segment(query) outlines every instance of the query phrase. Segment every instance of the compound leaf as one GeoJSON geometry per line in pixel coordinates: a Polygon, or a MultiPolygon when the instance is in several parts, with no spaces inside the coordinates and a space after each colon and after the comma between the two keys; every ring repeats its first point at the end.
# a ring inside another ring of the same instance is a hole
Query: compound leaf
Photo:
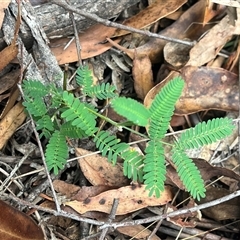
{"type": "Polygon", "coordinates": [[[186,154],[186,153],[175,147],[172,150],[173,155],[172,156],[173,161],[177,169],[178,174],[181,180],[186,188],[190,193],[192,197],[198,200],[205,197],[205,192],[206,190],[204,186],[204,182],[201,176],[200,172],[196,166],[192,161],[186,154]]]}
{"type": "Polygon", "coordinates": [[[63,93],[63,101],[67,108],[61,115],[62,118],[65,118],[66,122],[71,121],[72,125],[82,129],[85,133],[89,136],[93,135],[97,130],[96,125],[96,119],[95,121],[96,116],[89,112],[85,104],[81,103],[79,99],[75,98],[73,94],[69,93],[65,90],[63,93]]]}
{"type": "Polygon", "coordinates": [[[150,115],[149,111],[140,103],[135,100],[134,100],[130,98],[120,97],[112,100],[112,106],[117,113],[125,117],[129,120],[133,122],[135,124],[141,126],[145,126],[149,123],[148,122],[150,115]]]}
{"type": "Polygon", "coordinates": [[[45,104],[42,98],[37,97],[33,99],[28,97],[29,96],[25,96],[25,99],[23,103],[23,106],[25,106],[29,113],[34,116],[37,117],[45,115],[47,113],[47,109],[45,104]]]}
{"type": "Polygon", "coordinates": [[[174,108],[174,106],[176,102],[179,98],[182,92],[184,85],[184,81],[183,79],[179,77],[175,77],[174,79],[167,83],[155,97],[149,109],[150,114],[149,133],[150,138],[153,139],[157,138],[160,139],[164,137],[169,126],[169,123],[173,114],[174,108]]]}
{"type": "Polygon", "coordinates": [[[59,131],[55,131],[50,139],[46,149],[45,157],[46,159],[46,163],[48,167],[49,171],[50,171],[53,169],[54,174],[57,175],[59,170],[59,169],[63,169],[64,165],[66,164],[66,160],[68,156],[68,148],[66,143],[65,136],[59,131]]]}
{"type": "Polygon", "coordinates": [[[217,141],[222,139],[228,136],[233,132],[234,126],[231,119],[225,118],[217,118],[204,122],[197,124],[194,128],[190,128],[181,134],[176,144],[178,148],[186,150],[189,149],[198,148],[207,144],[210,144],[217,141]]]}
{"type": "Polygon", "coordinates": [[[34,98],[38,97],[40,98],[45,96],[49,93],[47,88],[39,81],[33,80],[24,80],[22,86],[25,97],[26,96],[34,98]]]}
{"type": "Polygon", "coordinates": [[[156,140],[150,140],[147,147],[145,151],[146,153],[144,161],[144,165],[143,170],[144,174],[143,178],[144,180],[144,184],[146,184],[146,189],[150,191],[148,196],[152,196],[154,193],[156,197],[160,197],[161,192],[164,191],[164,182],[166,178],[166,169],[165,162],[164,151],[162,143],[156,140]]]}

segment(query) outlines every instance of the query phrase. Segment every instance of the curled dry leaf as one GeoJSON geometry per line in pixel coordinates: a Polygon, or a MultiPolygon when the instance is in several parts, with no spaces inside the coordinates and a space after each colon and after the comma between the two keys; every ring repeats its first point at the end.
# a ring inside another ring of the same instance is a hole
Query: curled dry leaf
{"type": "MultiPolygon", "coordinates": [[[[141,11],[140,12],[129,19],[123,22],[124,25],[140,29],[144,28],[154,23],[179,9],[183,4],[187,2],[186,0],[177,0],[179,1],[171,0],[166,1],[164,0],[156,0],[146,8],[141,11]]],[[[120,29],[117,29],[113,37],[125,35],[125,34],[129,33],[128,31],[120,29]]]]}
{"type": "Polygon", "coordinates": [[[44,236],[42,231],[40,227],[35,224],[31,218],[25,214],[19,211],[11,206],[0,200],[0,207],[1,211],[0,218],[0,239],[5,240],[44,240],[44,236]]]}
{"type": "Polygon", "coordinates": [[[172,195],[170,187],[165,187],[165,190],[161,194],[160,199],[153,196],[149,198],[149,192],[145,190],[145,185],[137,186],[139,185],[133,185],[131,186],[127,186],[117,189],[107,191],[100,194],[94,197],[87,198],[83,201],[74,201],[66,202],[65,205],[72,207],[76,211],[81,214],[82,214],[88,211],[97,211],[104,212],[109,214],[111,210],[114,199],[119,199],[119,203],[117,209],[116,215],[121,215],[125,214],[150,206],[164,205],[165,204],[172,200],[172,195]]]}
{"type": "Polygon", "coordinates": [[[215,58],[218,53],[229,39],[235,34],[239,34],[240,30],[240,18],[239,20],[235,22],[235,26],[231,25],[229,22],[229,18],[230,17],[226,16],[216,25],[210,29],[208,33],[191,49],[190,54],[190,59],[187,64],[188,65],[197,66],[201,66],[207,63],[213,59],[215,58]]]}
{"type": "MultiPolygon", "coordinates": [[[[205,7],[206,0],[199,1],[186,11],[182,14],[180,18],[168,27],[158,33],[164,36],[180,39],[188,38],[191,39],[197,39],[206,29],[200,24],[193,25],[192,22],[201,22],[203,18],[205,7]]],[[[137,48],[138,54],[147,54],[149,57],[152,63],[157,63],[161,61],[163,48],[167,42],[164,40],[156,38],[151,38],[147,43],[137,48]]],[[[135,49],[128,49],[127,53],[129,57],[133,58],[135,49]]],[[[166,3],[169,1],[165,1],[166,3]]]]}
{"type": "MultiPolygon", "coordinates": [[[[113,166],[113,164],[109,162],[108,163],[108,159],[97,154],[93,154],[95,155],[87,156],[78,160],[80,166],[84,175],[92,185],[101,185],[114,186],[119,187],[128,184],[129,180],[125,177],[123,176],[123,172],[121,167],[118,165],[113,166]]],[[[76,148],[76,155],[78,156],[82,156],[91,154],[92,152],[86,150],[81,148],[76,148]]]]}
{"type": "Polygon", "coordinates": [[[18,102],[7,114],[0,122],[0,140],[1,138],[0,145],[0,149],[4,148],[3,147],[12,135],[16,130],[24,121],[26,117],[26,115],[24,111],[24,107],[22,106],[21,102],[18,102]]]}
{"type": "Polygon", "coordinates": [[[148,92],[154,85],[153,80],[152,65],[147,55],[138,55],[136,50],[135,55],[133,61],[133,66],[132,70],[134,81],[134,87],[138,97],[139,98],[143,100],[148,92]]]}

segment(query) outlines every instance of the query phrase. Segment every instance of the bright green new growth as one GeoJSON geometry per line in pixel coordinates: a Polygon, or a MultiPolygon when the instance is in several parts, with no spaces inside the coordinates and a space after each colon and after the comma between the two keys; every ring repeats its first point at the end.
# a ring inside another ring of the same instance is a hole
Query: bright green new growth
{"type": "MultiPolygon", "coordinates": [[[[162,140],[168,129],[170,121],[174,111],[174,106],[181,94],[185,81],[178,76],[165,85],[162,89],[155,97],[149,109],[145,108],[142,104],[132,99],[123,97],[118,97],[115,92],[115,88],[108,83],[103,83],[94,87],[91,71],[86,67],[82,67],[77,70],[76,81],[81,88],[82,92],[85,97],[96,98],[101,100],[111,98],[111,104],[115,111],[126,118],[134,124],[148,128],[148,134],[150,139],[145,150],[145,156],[141,155],[135,150],[129,147],[127,143],[122,142],[113,135],[106,131],[98,129],[97,118],[99,117],[116,126],[120,125],[102,115],[95,109],[93,105],[86,102],[82,102],[71,93],[58,89],[54,85],[45,86],[40,82],[31,80],[23,82],[23,88],[25,96],[23,104],[35,120],[37,130],[41,130],[40,136],[49,139],[45,155],[48,168],[56,174],[65,166],[68,155],[68,149],[66,141],[66,137],[75,138],[80,138],[92,137],[97,147],[101,152],[103,156],[107,156],[109,161],[116,165],[118,158],[123,158],[123,172],[125,176],[144,183],[149,191],[150,196],[154,194],[159,197],[164,189],[164,183],[166,176],[166,169],[164,151],[164,144],[162,140]],[[45,98],[51,103],[45,104],[45,98]]],[[[186,188],[194,198],[199,199],[205,196],[205,191],[204,182],[201,177],[200,172],[193,162],[186,154],[186,150],[200,147],[224,138],[232,133],[234,127],[230,119],[224,118],[217,118],[204,123],[198,124],[195,128],[191,128],[182,133],[178,140],[172,145],[172,160],[179,176],[186,188]]]]}

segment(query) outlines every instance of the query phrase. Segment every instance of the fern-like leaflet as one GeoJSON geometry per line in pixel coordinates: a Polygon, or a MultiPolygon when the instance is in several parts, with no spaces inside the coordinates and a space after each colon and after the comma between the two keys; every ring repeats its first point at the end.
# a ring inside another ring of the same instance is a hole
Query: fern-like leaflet
{"type": "Polygon", "coordinates": [[[200,198],[206,197],[205,196],[205,192],[206,190],[204,186],[204,182],[200,174],[200,172],[196,166],[188,156],[183,152],[179,149],[174,147],[172,150],[173,155],[172,156],[173,161],[177,169],[178,174],[181,180],[187,189],[193,197],[194,198],[200,200],[200,198]]]}
{"type": "Polygon", "coordinates": [[[92,87],[88,93],[88,96],[93,97],[91,98],[95,97],[100,100],[101,100],[109,98],[113,98],[117,96],[115,92],[116,88],[108,83],[103,83],[99,85],[97,85],[92,87]]]}
{"type": "Polygon", "coordinates": [[[97,130],[96,125],[96,119],[95,121],[96,116],[90,112],[88,110],[85,105],[86,104],[81,103],[77,98],[75,98],[73,94],[69,93],[65,90],[62,97],[65,105],[66,105],[67,109],[61,115],[61,117],[65,119],[68,123],[70,120],[72,125],[82,129],[86,134],[86,135],[90,136],[94,134],[97,130]]]}
{"type": "Polygon", "coordinates": [[[25,95],[26,96],[34,98],[38,97],[40,98],[45,96],[49,93],[48,88],[47,88],[39,81],[31,80],[25,81],[27,80],[23,81],[22,87],[25,95]]]}
{"type": "Polygon", "coordinates": [[[32,116],[39,117],[45,115],[47,113],[47,109],[45,104],[42,98],[38,97],[34,98],[30,98],[27,96],[25,96],[25,101],[23,102],[23,106],[25,106],[29,113],[30,112],[32,116]]]}
{"type": "Polygon", "coordinates": [[[204,122],[197,124],[194,128],[190,128],[183,132],[178,140],[179,141],[175,144],[177,145],[179,149],[187,150],[188,149],[198,148],[208,144],[210,144],[217,141],[222,139],[230,135],[234,129],[234,125],[232,125],[232,120],[227,118],[216,118],[205,122],[204,122]]]}
{"type": "Polygon", "coordinates": [[[68,148],[66,142],[65,136],[59,131],[56,130],[53,134],[48,143],[45,155],[46,161],[49,171],[50,171],[53,169],[54,174],[57,175],[59,170],[59,169],[63,169],[64,165],[66,164],[66,160],[68,156],[68,148]]]}
{"type": "Polygon", "coordinates": [[[169,127],[169,123],[173,114],[174,108],[174,106],[176,102],[179,98],[182,92],[184,85],[184,81],[181,77],[176,77],[165,85],[161,90],[155,97],[149,109],[150,114],[149,135],[151,139],[162,139],[165,135],[169,127]]]}
{"type": "Polygon", "coordinates": [[[144,174],[143,179],[144,177],[144,182],[146,185],[146,189],[150,190],[149,191],[149,196],[156,195],[156,197],[160,197],[160,193],[164,190],[164,182],[166,178],[165,176],[166,174],[166,168],[165,164],[164,149],[162,143],[157,140],[150,140],[147,147],[145,151],[146,153],[144,163],[144,169],[143,167],[144,174]]]}
{"type": "Polygon", "coordinates": [[[72,125],[72,124],[71,120],[70,122],[67,122],[63,124],[62,125],[60,129],[60,131],[63,135],[68,137],[77,139],[77,138],[81,139],[85,137],[87,137],[87,136],[83,130],[82,129],[72,125]]]}
{"type": "Polygon", "coordinates": [[[119,97],[112,100],[111,104],[115,111],[119,114],[125,117],[129,120],[131,121],[135,124],[141,126],[146,126],[148,123],[150,115],[149,111],[141,104],[135,100],[128,98],[123,97],[119,97]]]}
{"type": "Polygon", "coordinates": [[[76,81],[79,86],[82,86],[82,90],[84,94],[92,98],[94,98],[94,97],[100,100],[106,99],[109,98],[113,98],[117,96],[117,95],[114,91],[117,89],[113,86],[112,86],[108,83],[103,83],[99,85],[94,85],[93,82],[92,73],[87,66],[81,66],[77,71],[76,81]]]}
{"type": "Polygon", "coordinates": [[[103,156],[107,156],[108,157],[108,161],[113,162],[111,163],[116,164],[118,156],[119,157],[121,157],[124,161],[124,175],[134,179],[135,180],[141,180],[142,178],[142,172],[141,168],[143,163],[143,156],[142,156],[134,150],[129,149],[129,145],[125,143],[120,142],[120,139],[118,139],[114,136],[109,134],[109,133],[104,131],[100,131],[99,133],[95,135],[94,140],[95,144],[96,142],[96,147],[100,150],[103,156]]]}
{"type": "Polygon", "coordinates": [[[76,77],[76,81],[78,85],[82,87],[82,90],[85,95],[88,95],[89,92],[91,92],[91,88],[93,87],[93,82],[92,73],[89,69],[88,66],[84,65],[86,66],[82,66],[77,69],[76,77]]]}
{"type": "Polygon", "coordinates": [[[36,129],[38,130],[42,130],[42,132],[39,137],[45,136],[47,139],[50,138],[51,134],[54,130],[54,125],[49,115],[45,115],[41,117],[41,118],[37,120],[36,125],[36,129]]]}

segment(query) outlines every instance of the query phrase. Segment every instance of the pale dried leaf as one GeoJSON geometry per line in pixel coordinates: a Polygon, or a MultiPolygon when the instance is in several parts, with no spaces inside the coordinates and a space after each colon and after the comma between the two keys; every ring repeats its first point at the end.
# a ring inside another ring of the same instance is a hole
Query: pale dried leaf
{"type": "Polygon", "coordinates": [[[149,191],[145,191],[145,185],[137,186],[139,185],[131,185],[133,186],[128,186],[117,189],[107,191],[100,194],[94,197],[90,197],[82,201],[74,201],[66,202],[65,205],[72,207],[76,211],[81,214],[82,214],[88,211],[98,211],[108,213],[110,213],[114,199],[119,199],[119,203],[117,209],[116,215],[121,215],[125,214],[150,206],[163,205],[172,200],[172,195],[170,187],[165,187],[165,190],[161,194],[160,198],[156,198],[155,196],[149,197],[149,191]]]}
{"type": "MultiPolygon", "coordinates": [[[[93,154],[95,155],[87,156],[78,160],[80,166],[84,175],[92,185],[101,185],[114,186],[119,187],[128,184],[128,179],[123,176],[122,166],[121,168],[118,164],[114,166],[112,163],[108,162],[108,159],[105,157],[103,157],[98,154],[93,154]]],[[[92,152],[89,151],[81,148],[76,148],[76,155],[78,156],[82,156],[91,154],[92,152]]]]}

